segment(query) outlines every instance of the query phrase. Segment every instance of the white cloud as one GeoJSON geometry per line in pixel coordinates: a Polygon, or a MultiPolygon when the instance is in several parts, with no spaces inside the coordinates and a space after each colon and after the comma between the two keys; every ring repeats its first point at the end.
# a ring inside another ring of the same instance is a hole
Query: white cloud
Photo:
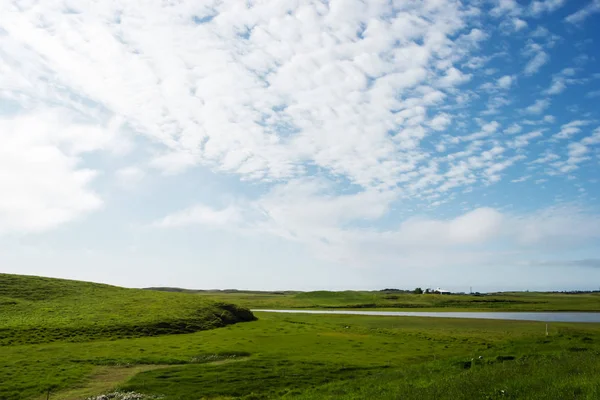
{"type": "Polygon", "coordinates": [[[519,125],[515,123],[514,122],[511,126],[504,130],[504,133],[511,135],[517,134],[518,133],[522,131],[522,127],[519,125]]]}
{"type": "Polygon", "coordinates": [[[593,131],[592,135],[586,137],[581,140],[581,143],[585,145],[593,145],[600,144],[600,126],[593,131]]]}
{"type": "Polygon", "coordinates": [[[16,117],[0,118],[0,131],[2,135],[2,144],[0,148],[0,223],[0,233],[16,233],[39,232],[47,230],[96,210],[102,206],[102,199],[89,187],[98,172],[81,166],[81,156],[85,153],[109,147],[110,132],[89,125],[73,121],[70,114],[61,111],[58,116],[45,110],[16,117]]]}
{"type": "Polygon", "coordinates": [[[506,19],[500,23],[500,28],[503,34],[508,35],[513,33],[518,32],[528,27],[528,23],[524,20],[520,18],[516,17],[512,17],[507,19],[506,19]]]}
{"type": "Polygon", "coordinates": [[[560,156],[557,155],[549,152],[544,155],[536,159],[531,162],[533,164],[545,164],[560,159],[560,156]]]}
{"type": "Polygon", "coordinates": [[[592,122],[588,120],[575,120],[565,124],[563,124],[559,133],[553,135],[553,139],[568,139],[581,131],[581,127],[588,125],[592,122]]]}
{"type": "Polygon", "coordinates": [[[512,183],[519,183],[524,182],[531,179],[532,176],[530,175],[526,175],[519,178],[511,180],[512,183]]]}
{"type": "Polygon", "coordinates": [[[452,87],[460,85],[469,81],[472,75],[468,74],[465,74],[461,71],[456,68],[452,67],[446,71],[445,75],[439,79],[438,84],[442,87],[452,87]]]}
{"type": "Polygon", "coordinates": [[[517,15],[521,14],[522,9],[520,5],[518,4],[516,0],[497,0],[495,6],[490,10],[490,14],[494,17],[500,17],[504,15],[517,15]]]}
{"type": "Polygon", "coordinates": [[[398,5],[391,17],[387,5],[357,2],[343,7],[333,2],[329,8],[320,3],[283,3],[277,8],[231,1],[207,6],[191,2],[143,4],[138,2],[108,3],[97,9],[82,3],[77,14],[64,15],[63,3],[48,1],[37,9],[1,10],[1,21],[12,49],[11,60],[30,58],[26,68],[7,79],[15,92],[39,99],[39,93],[57,93],[56,87],[102,106],[108,114],[121,115],[125,124],[151,141],[156,151],[151,166],[173,174],[202,164],[216,172],[235,174],[246,180],[277,181],[305,176],[308,163],[365,187],[382,184],[395,185],[407,166],[425,158],[418,149],[420,141],[442,120],[428,122],[428,108],[440,105],[458,95],[455,87],[468,81],[471,76],[458,68],[487,36],[482,29],[474,28],[456,38],[476,15],[452,2],[443,5],[434,1],[398,5]],[[24,83],[23,76],[36,79],[34,86],[24,83]],[[215,17],[202,23],[194,22],[207,15],[215,17]],[[44,24],[38,24],[40,12],[44,15],[44,24]],[[368,153],[373,157],[356,157],[368,153]]]}
{"type": "Polygon", "coordinates": [[[565,0],[536,0],[531,3],[529,9],[530,13],[535,16],[539,16],[544,13],[550,13],[555,11],[560,8],[565,4],[565,0]]]}
{"type": "Polygon", "coordinates": [[[585,6],[576,12],[566,17],[565,20],[566,21],[573,24],[577,24],[581,23],[590,16],[596,13],[600,12],[600,0],[592,0],[585,6]]]}
{"type": "Polygon", "coordinates": [[[480,139],[485,138],[495,133],[499,129],[500,125],[497,121],[493,121],[485,123],[481,123],[481,130],[472,134],[463,137],[460,139],[467,141],[471,141],[480,139]]]}
{"type": "Polygon", "coordinates": [[[552,80],[552,85],[542,93],[549,95],[556,95],[562,93],[566,89],[568,84],[581,83],[585,81],[581,79],[569,78],[576,74],[576,70],[573,68],[564,68],[560,73],[553,75],[552,80]]]}
{"type": "MultiPolygon", "coordinates": [[[[438,219],[414,216],[405,220],[396,227],[388,230],[363,229],[347,225],[349,212],[361,203],[355,198],[349,197],[341,202],[333,199],[331,204],[319,200],[319,205],[325,205],[325,210],[318,207],[297,207],[296,205],[307,199],[312,206],[314,199],[310,193],[305,193],[308,197],[299,199],[297,191],[295,198],[285,195],[258,202],[265,217],[252,225],[252,232],[281,237],[299,242],[311,249],[321,258],[344,262],[344,265],[353,264],[363,265],[378,260],[407,260],[411,265],[430,266],[429,253],[467,251],[473,255],[490,244],[499,243],[510,244],[514,250],[552,248],[583,245],[600,237],[600,217],[572,207],[553,207],[529,214],[509,214],[487,207],[476,208],[448,219],[438,219]]],[[[207,224],[230,229],[235,219],[217,217],[218,223],[214,224],[211,218],[189,216],[186,222],[207,224]]],[[[380,218],[385,216],[387,209],[378,209],[371,213],[365,205],[362,209],[365,218],[380,218]]],[[[441,266],[457,260],[456,255],[448,256],[443,264],[441,259],[433,264],[441,266]]],[[[248,229],[249,223],[244,221],[242,231],[248,229]]],[[[191,211],[173,215],[194,215],[191,211]]],[[[204,214],[204,207],[196,206],[191,210],[200,208],[204,214]]],[[[177,222],[171,226],[182,225],[182,220],[177,222]]]]}
{"type": "Polygon", "coordinates": [[[542,136],[543,134],[544,133],[540,130],[536,130],[538,131],[533,131],[516,137],[514,140],[509,143],[509,146],[515,148],[521,148],[527,146],[531,140],[542,136]]]}
{"type": "Polygon", "coordinates": [[[433,129],[437,131],[442,131],[446,129],[450,124],[452,120],[451,116],[449,114],[445,113],[440,113],[428,122],[428,125],[433,129]]]}
{"type": "Polygon", "coordinates": [[[499,94],[489,97],[486,107],[486,110],[482,112],[482,115],[492,115],[501,113],[501,108],[511,104],[511,100],[504,96],[499,94]]]}
{"type": "Polygon", "coordinates": [[[531,37],[540,38],[546,37],[551,35],[550,31],[546,28],[542,26],[538,26],[530,35],[531,37]]]}
{"type": "Polygon", "coordinates": [[[549,107],[550,103],[551,102],[547,99],[538,99],[531,105],[525,108],[525,112],[531,114],[538,114],[543,113],[545,109],[549,107]]]}
{"type": "MultiPolygon", "coordinates": [[[[517,242],[520,218],[490,207],[471,207],[469,212],[448,217],[403,218],[455,200],[457,195],[505,179],[517,182],[518,164],[526,164],[532,175],[543,169],[563,170],[576,167],[593,153],[594,135],[544,155],[531,164],[521,162],[532,153],[526,149],[543,130],[521,132],[524,125],[554,123],[543,114],[551,100],[539,99],[526,110],[541,117],[526,122],[504,109],[513,99],[509,90],[516,85],[516,72],[482,68],[495,57],[509,63],[513,55],[505,48],[492,55],[482,43],[492,36],[476,3],[465,5],[458,2],[431,0],[415,2],[293,2],[256,3],[229,1],[206,4],[195,2],[134,2],[72,3],[73,13],[65,13],[64,2],[51,0],[18,9],[5,2],[0,5],[0,98],[16,116],[2,119],[1,132],[14,132],[0,150],[0,170],[20,171],[13,175],[0,175],[0,191],[13,194],[0,200],[0,231],[19,232],[49,229],[98,209],[103,203],[93,186],[95,176],[109,170],[108,177],[127,187],[157,172],[175,174],[198,167],[242,181],[240,192],[250,186],[262,195],[235,200],[221,207],[199,203],[155,221],[156,227],[171,228],[199,225],[236,232],[274,236],[309,246],[317,255],[371,261],[392,253],[396,260],[413,256],[422,249],[448,249],[453,246],[486,246],[498,237],[517,242]],[[112,163],[110,157],[124,155],[139,141],[144,143],[131,158],[112,163]],[[463,84],[483,78],[487,93],[463,84]],[[88,153],[102,151],[102,164],[88,153]],[[138,135],[135,142],[127,139],[126,130],[138,135]],[[13,156],[34,153],[34,160],[13,156]]],[[[550,60],[547,51],[557,39],[539,26],[526,40],[524,73],[531,76],[550,60]]],[[[513,0],[494,1],[492,15],[515,30],[524,30],[528,11],[513,0]]],[[[553,12],[556,2],[536,2],[530,6],[553,12]]],[[[532,79],[521,78],[518,85],[527,90],[532,79]]],[[[567,85],[572,73],[565,69],[561,76],[567,85]]]]}
{"type": "Polygon", "coordinates": [[[539,50],[541,51],[536,52],[533,57],[529,60],[524,69],[525,75],[532,75],[538,72],[540,68],[544,65],[549,61],[549,57],[546,52],[539,50]]]}
{"type": "Polygon", "coordinates": [[[577,142],[573,142],[575,143],[570,143],[568,146],[568,154],[570,159],[579,159],[583,157],[584,155],[588,153],[589,149],[584,144],[577,142]]]}
{"type": "Polygon", "coordinates": [[[588,240],[591,238],[597,238],[600,230],[592,225],[598,222],[598,217],[586,211],[573,206],[557,206],[541,210],[530,215],[519,217],[512,221],[512,229],[518,229],[517,240],[524,245],[533,245],[546,243],[549,246],[557,245],[562,246],[575,243],[579,240],[588,240]]]}
{"type": "Polygon", "coordinates": [[[505,75],[497,80],[497,86],[502,89],[507,89],[511,87],[515,80],[515,77],[510,75],[505,75]]]}
{"type": "Polygon", "coordinates": [[[511,20],[515,31],[519,31],[525,28],[527,28],[528,25],[526,21],[523,20],[518,18],[515,18],[511,20]]]}
{"type": "Polygon", "coordinates": [[[566,89],[566,85],[564,79],[559,78],[555,78],[552,83],[550,87],[546,90],[545,89],[544,94],[549,95],[554,95],[558,94],[562,92],[566,89]]]}
{"type": "MultiPolygon", "coordinates": [[[[593,131],[591,135],[585,137],[580,140],[571,142],[567,144],[566,149],[567,150],[566,159],[554,161],[551,165],[557,171],[552,174],[567,174],[577,170],[580,168],[580,164],[591,159],[591,150],[589,146],[600,144],[600,128],[598,128],[593,131]]],[[[573,121],[570,126],[563,126],[563,128],[566,133],[566,137],[570,137],[579,131],[579,126],[587,125],[587,121],[573,121]]]]}
{"type": "Polygon", "coordinates": [[[496,210],[489,208],[479,208],[459,216],[451,220],[445,221],[415,218],[409,220],[403,223],[395,234],[399,241],[403,241],[404,246],[411,244],[421,247],[435,246],[434,243],[437,242],[443,246],[448,245],[475,244],[484,242],[492,236],[496,235],[501,224],[503,216],[496,210]]]}

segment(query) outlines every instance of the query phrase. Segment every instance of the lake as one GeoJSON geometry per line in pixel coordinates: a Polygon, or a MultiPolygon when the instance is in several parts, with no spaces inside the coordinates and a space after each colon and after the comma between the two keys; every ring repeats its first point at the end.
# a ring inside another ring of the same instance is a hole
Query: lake
{"type": "Polygon", "coordinates": [[[577,322],[600,323],[600,312],[434,312],[390,311],[368,311],[326,310],[278,310],[254,309],[253,312],[297,313],[314,314],[364,315],[377,316],[398,316],[451,318],[487,319],[504,320],[518,320],[531,321],[554,322],[577,322]]]}

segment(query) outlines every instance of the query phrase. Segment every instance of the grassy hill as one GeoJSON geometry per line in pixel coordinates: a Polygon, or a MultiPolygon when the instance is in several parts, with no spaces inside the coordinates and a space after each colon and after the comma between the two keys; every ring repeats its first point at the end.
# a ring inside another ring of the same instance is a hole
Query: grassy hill
{"type": "Polygon", "coordinates": [[[28,276],[0,274],[0,346],[30,343],[41,343],[55,341],[85,341],[104,338],[128,338],[166,334],[187,333],[219,327],[238,322],[255,320],[254,315],[247,309],[222,302],[182,293],[172,293],[123,288],[107,285],[76,281],[28,276]]]}

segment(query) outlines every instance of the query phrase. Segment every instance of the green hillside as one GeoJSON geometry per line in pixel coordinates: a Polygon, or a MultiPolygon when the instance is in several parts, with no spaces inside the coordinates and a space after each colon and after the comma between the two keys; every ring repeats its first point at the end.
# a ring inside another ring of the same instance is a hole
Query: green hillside
{"type": "Polygon", "coordinates": [[[233,305],[183,293],[174,293],[128,289],[107,285],[76,281],[28,276],[0,274],[0,346],[30,343],[39,343],[55,341],[85,341],[104,338],[128,338],[166,334],[187,333],[219,327],[238,322],[255,320],[253,314],[247,309],[233,305]]]}

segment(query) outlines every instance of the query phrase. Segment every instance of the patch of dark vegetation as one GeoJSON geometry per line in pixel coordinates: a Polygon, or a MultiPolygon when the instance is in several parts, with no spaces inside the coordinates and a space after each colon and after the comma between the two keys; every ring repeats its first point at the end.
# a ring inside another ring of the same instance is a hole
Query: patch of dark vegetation
{"type": "Polygon", "coordinates": [[[588,348],[582,347],[570,347],[568,350],[571,352],[584,352],[589,350],[588,348]]]}
{"type": "Polygon", "coordinates": [[[512,361],[516,359],[516,356],[510,355],[498,355],[496,358],[497,361],[502,361],[500,362],[507,361],[512,361]]]}
{"type": "Polygon", "coordinates": [[[467,361],[460,361],[454,364],[457,366],[463,369],[469,369],[471,368],[473,364],[471,360],[467,361]]]}
{"type": "Polygon", "coordinates": [[[314,325],[314,324],[303,321],[296,321],[289,319],[284,319],[283,322],[294,324],[303,325],[314,325]]]}

